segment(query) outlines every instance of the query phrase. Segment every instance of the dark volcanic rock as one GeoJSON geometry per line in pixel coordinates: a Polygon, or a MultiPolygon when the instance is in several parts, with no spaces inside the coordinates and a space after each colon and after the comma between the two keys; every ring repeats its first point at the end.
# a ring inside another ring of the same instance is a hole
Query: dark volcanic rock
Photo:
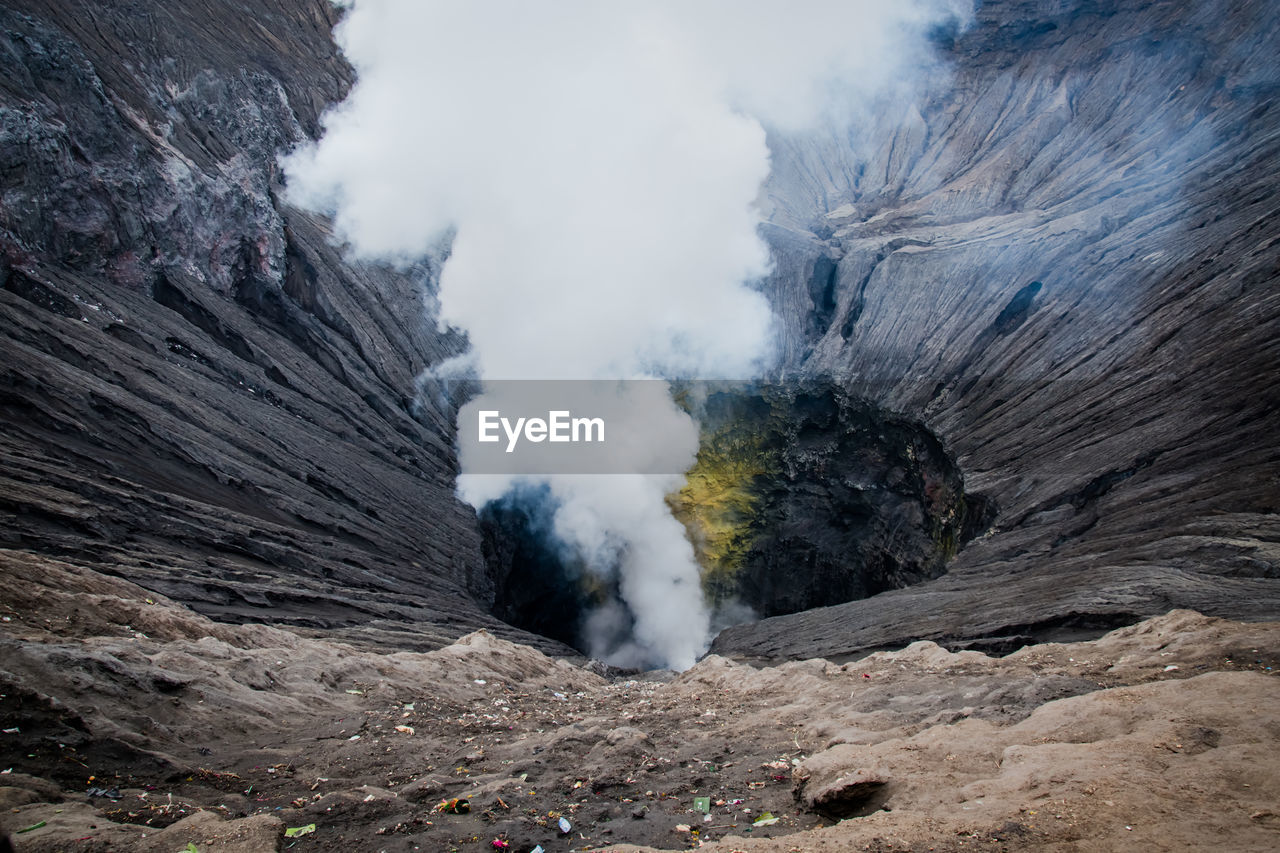
{"type": "Polygon", "coordinates": [[[968,487],[992,496],[1002,509],[994,531],[963,550],[943,578],[863,601],[732,628],[717,638],[715,651],[746,656],[845,655],[923,637],[955,642],[986,637],[986,649],[1007,649],[1040,637],[1075,637],[1178,606],[1254,619],[1280,614],[1280,416],[1278,272],[1280,268],[1280,67],[1274,62],[1280,15],[1272,3],[1006,2],[981,3],[976,25],[952,45],[953,78],[916,111],[887,108],[880,127],[861,127],[851,139],[776,140],[773,243],[780,248],[778,273],[770,284],[785,324],[790,363],[806,372],[833,376],[891,410],[920,415],[956,455],[968,487]],[[834,300],[813,298],[813,282],[836,257],[834,300]]]}
{"type": "Polygon", "coordinates": [[[937,438],[917,422],[887,415],[875,406],[852,397],[832,381],[802,381],[755,387],[732,384],[711,392],[699,409],[703,442],[685,488],[670,500],[676,515],[687,526],[704,570],[703,582],[712,603],[737,602],[766,617],[864,598],[940,576],[958,548],[991,525],[996,509],[984,496],[965,493],[961,473],[937,438]]]}
{"type": "Polygon", "coordinates": [[[423,368],[459,351],[459,341],[436,333],[423,310],[438,268],[430,264],[407,270],[345,263],[324,221],[280,203],[276,159],[282,151],[317,131],[320,111],[343,94],[353,77],[329,38],[337,12],[324,0],[270,3],[249,13],[232,3],[190,1],[137,8],[84,3],[17,2],[0,9],[0,259],[0,322],[7,345],[0,375],[0,544],[66,557],[127,577],[221,619],[270,621],[417,646],[434,646],[481,626],[537,643],[491,618],[473,601],[489,597],[473,512],[453,498],[452,413],[418,406],[414,381],[423,368]]]}

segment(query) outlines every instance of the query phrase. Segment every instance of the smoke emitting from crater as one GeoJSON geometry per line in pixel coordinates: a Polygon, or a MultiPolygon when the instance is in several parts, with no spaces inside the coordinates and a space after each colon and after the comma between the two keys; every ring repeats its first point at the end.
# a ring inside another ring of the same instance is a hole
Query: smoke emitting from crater
{"type": "MultiPolygon", "coordinates": [[[[748,2],[429,2],[425,0],[354,0],[335,36],[359,78],[346,100],[326,115],[323,139],[286,157],[290,201],[333,213],[339,233],[357,256],[410,261],[451,240],[439,284],[438,323],[465,331],[471,346],[466,365],[482,379],[751,377],[770,365],[773,321],[766,300],[752,285],[770,272],[769,252],[756,230],[764,214],[757,201],[770,167],[765,127],[794,134],[815,123],[847,123],[877,93],[900,85],[928,63],[927,30],[967,12],[960,0],[748,2]]],[[[619,664],[687,667],[707,648],[710,628],[692,548],[664,502],[679,477],[547,476],[558,502],[556,533],[602,574],[617,572],[621,600],[592,619],[597,654],[619,664]],[[619,607],[628,615],[629,635],[621,638],[609,626],[619,607]]],[[[463,474],[459,493],[477,507],[509,490],[512,478],[463,474]]],[[[689,459],[696,448],[696,425],[688,421],[689,459]]]]}

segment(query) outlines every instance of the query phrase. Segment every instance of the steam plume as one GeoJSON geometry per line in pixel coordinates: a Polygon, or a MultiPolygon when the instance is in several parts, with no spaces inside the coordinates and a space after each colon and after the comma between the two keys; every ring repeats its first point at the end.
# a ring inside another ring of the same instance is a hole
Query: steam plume
{"type": "MultiPolygon", "coordinates": [[[[770,164],[764,126],[797,133],[814,121],[847,122],[870,93],[900,81],[925,56],[925,29],[955,13],[955,0],[766,2],[759,0],[620,2],[430,2],[426,0],[354,0],[336,35],[359,80],[345,102],[326,116],[323,140],[286,158],[292,201],[333,212],[339,232],[359,256],[408,260],[422,256],[447,233],[453,240],[439,288],[439,322],[467,332],[471,364],[482,378],[628,378],[646,376],[751,377],[769,363],[771,318],[766,301],[750,285],[769,272],[768,251],[755,230],[762,216],[755,203],[770,164]]],[[[620,662],[690,666],[707,643],[708,623],[691,548],[662,498],[675,484],[659,478],[552,478],[559,536],[620,575],[622,601],[634,619],[633,637],[599,650],[620,662]]],[[[461,494],[478,505],[511,485],[490,479],[460,483],[461,494]]]]}

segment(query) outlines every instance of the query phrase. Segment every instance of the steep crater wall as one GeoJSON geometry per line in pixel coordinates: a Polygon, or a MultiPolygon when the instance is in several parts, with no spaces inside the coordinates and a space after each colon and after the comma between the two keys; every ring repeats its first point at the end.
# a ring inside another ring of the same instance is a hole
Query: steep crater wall
{"type": "MultiPolygon", "coordinates": [[[[786,374],[835,378],[843,393],[920,422],[963,471],[965,488],[1000,504],[992,530],[960,549],[943,574],[859,600],[734,626],[719,636],[717,652],[759,658],[844,656],[920,638],[1008,647],[1034,638],[1095,630],[1180,606],[1241,618],[1280,613],[1280,395],[1277,270],[1280,266],[1280,76],[1274,58],[1280,11],[1260,0],[1173,4],[1136,0],[984,0],[969,31],[938,36],[947,74],[919,99],[889,102],[850,129],[797,139],[771,134],[773,176],[763,193],[776,272],[764,285],[780,322],[786,374]]],[[[325,221],[281,202],[277,154],[320,131],[320,116],[353,82],[330,39],[336,8],[323,0],[270,0],[253,10],[214,0],[116,6],[70,0],[12,0],[0,10],[0,332],[7,342],[0,377],[0,545],[83,562],[167,593],[223,620],[270,621],[384,643],[430,647],[482,626],[553,650],[565,648],[507,626],[488,611],[526,607],[487,566],[474,512],[454,499],[450,413],[415,400],[416,377],[462,347],[423,318],[439,263],[408,270],[346,263],[325,221]]]]}
{"type": "Polygon", "coordinates": [[[452,412],[416,398],[417,378],[426,367],[458,353],[463,341],[437,332],[425,313],[440,264],[431,258],[409,269],[349,262],[325,219],[285,204],[277,157],[320,131],[320,114],[346,92],[354,77],[330,38],[340,11],[324,0],[272,0],[247,13],[240,5],[210,0],[128,5],[22,0],[0,10],[0,329],[6,352],[0,371],[0,545],[75,561],[135,581],[227,622],[273,622],[362,642],[431,649],[480,626],[563,654],[567,648],[515,630],[487,614],[488,583],[473,511],[455,498],[452,412]]]}
{"type": "Polygon", "coordinates": [[[1002,510],[991,533],[963,549],[942,577],[852,603],[733,627],[716,639],[715,652],[765,658],[815,654],[837,657],[925,637],[954,645],[1012,648],[1039,639],[1076,637],[1181,606],[1238,618],[1274,618],[1280,607],[1280,458],[1271,437],[1280,426],[1280,376],[1275,369],[1280,321],[1280,190],[1274,164],[1280,156],[1280,73],[1273,58],[1280,22],[1276,4],[1244,0],[1196,3],[987,0],[966,32],[938,38],[946,73],[915,103],[889,103],[846,132],[771,137],[774,169],[766,194],[773,207],[768,231],[778,270],[766,285],[782,323],[786,369],[796,374],[838,377],[850,393],[920,419],[953,451],[969,485],[996,500],[1002,510]]]}

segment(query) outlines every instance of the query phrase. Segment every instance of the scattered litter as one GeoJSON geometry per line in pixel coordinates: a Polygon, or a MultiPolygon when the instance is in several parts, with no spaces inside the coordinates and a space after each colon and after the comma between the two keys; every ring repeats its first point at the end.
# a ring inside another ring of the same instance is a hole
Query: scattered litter
{"type": "Polygon", "coordinates": [[[11,728],[7,728],[3,730],[3,733],[8,734],[15,734],[20,733],[20,727],[13,727],[11,728]]]}
{"type": "Polygon", "coordinates": [[[435,811],[442,813],[464,814],[470,812],[470,805],[468,800],[464,798],[453,798],[441,801],[435,808],[435,811]]]}
{"type": "Polygon", "coordinates": [[[408,711],[415,711],[415,703],[411,702],[403,705],[403,710],[408,711]]]}
{"type": "Polygon", "coordinates": [[[544,849],[539,845],[529,852],[532,853],[545,853],[544,849]]]}
{"type": "Polygon", "coordinates": [[[705,814],[703,820],[704,823],[709,823],[713,819],[711,814],[705,814]]]}
{"type": "Polygon", "coordinates": [[[352,736],[348,738],[348,741],[355,741],[359,740],[361,736],[357,734],[352,736]]]}
{"type": "Polygon", "coordinates": [[[693,801],[693,809],[704,814],[709,814],[711,805],[710,801],[710,797],[696,797],[693,801]]]}
{"type": "Polygon", "coordinates": [[[187,847],[180,853],[199,853],[198,848],[192,842],[188,842],[187,847]]]}
{"type": "Polygon", "coordinates": [[[779,818],[773,816],[771,812],[766,811],[759,816],[751,825],[755,827],[760,827],[773,825],[779,823],[779,818]]]}
{"type": "Polygon", "coordinates": [[[558,820],[558,826],[561,833],[566,835],[570,833],[572,829],[571,823],[565,817],[560,817],[558,820]]]}
{"type": "Polygon", "coordinates": [[[347,689],[345,692],[352,695],[364,695],[363,691],[356,689],[347,689]]]}
{"type": "Polygon", "coordinates": [[[1165,672],[1175,671],[1180,668],[1176,665],[1168,665],[1163,668],[1165,672]]]}
{"type": "Polygon", "coordinates": [[[406,725],[395,725],[395,731],[402,733],[411,735],[415,733],[415,729],[413,727],[406,725]]]}
{"type": "Polygon", "coordinates": [[[46,821],[42,821],[21,829],[15,831],[18,834],[26,833],[46,826],[46,821]]]}
{"type": "Polygon", "coordinates": [[[491,843],[491,845],[494,849],[505,850],[510,848],[510,843],[504,839],[496,838],[491,843]]]}
{"type": "Polygon", "coordinates": [[[483,679],[475,679],[474,682],[475,684],[483,686],[487,684],[487,681],[483,679]]]}
{"type": "Polygon", "coordinates": [[[368,794],[363,800],[363,802],[372,802],[377,798],[372,794],[368,794]]]}
{"type": "Polygon", "coordinates": [[[303,826],[287,828],[285,831],[285,837],[290,838],[294,838],[304,836],[315,832],[317,827],[315,823],[311,823],[303,826]]]}
{"type": "Polygon", "coordinates": [[[687,824],[677,824],[674,828],[675,832],[686,833],[691,832],[691,826],[687,824]]]}

